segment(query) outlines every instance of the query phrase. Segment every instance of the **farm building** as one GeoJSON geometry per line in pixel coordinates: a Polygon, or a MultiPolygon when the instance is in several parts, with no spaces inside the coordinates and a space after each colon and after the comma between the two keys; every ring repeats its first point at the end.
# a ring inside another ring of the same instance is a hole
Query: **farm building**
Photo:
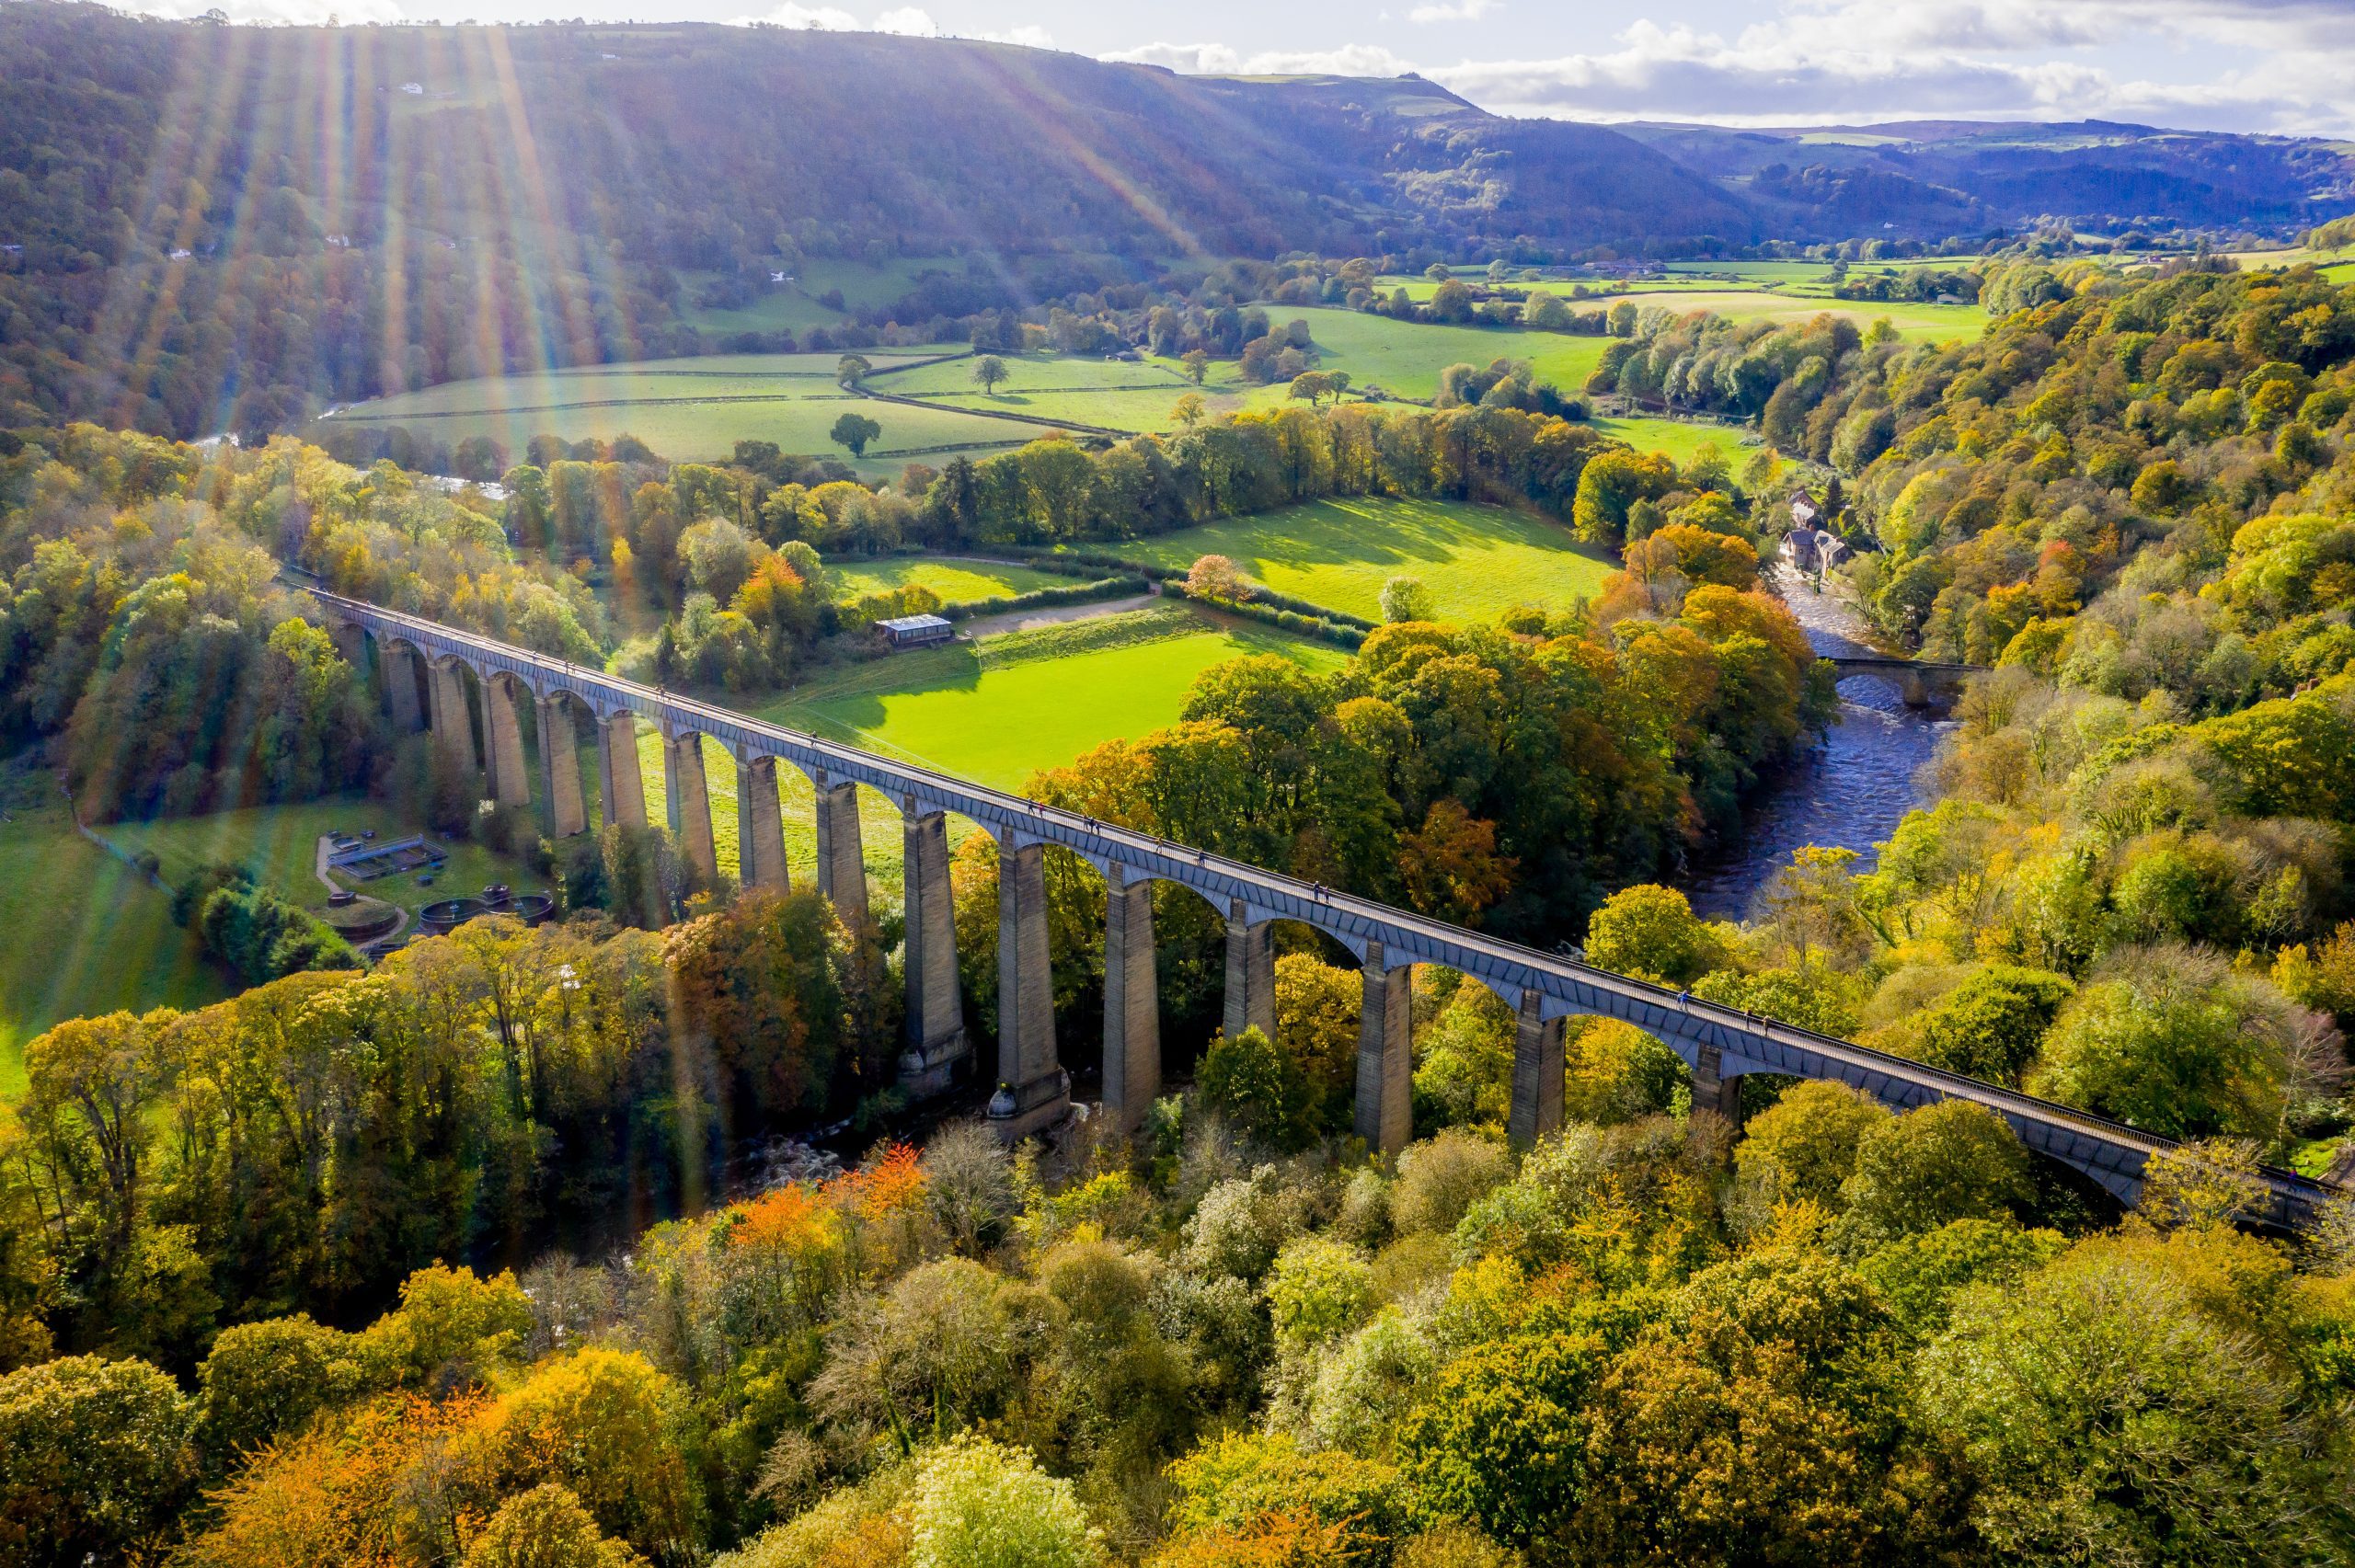
{"type": "Polygon", "coordinates": [[[941,616],[926,613],[884,620],[876,623],[893,649],[928,646],[948,640],[955,635],[952,624],[941,616]]]}

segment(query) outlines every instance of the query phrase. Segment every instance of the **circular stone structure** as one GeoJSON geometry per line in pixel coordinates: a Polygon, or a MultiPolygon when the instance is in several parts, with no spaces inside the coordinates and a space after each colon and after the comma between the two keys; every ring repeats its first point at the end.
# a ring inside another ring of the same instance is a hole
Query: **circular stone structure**
{"type": "Polygon", "coordinates": [[[536,927],[545,923],[553,914],[554,898],[546,894],[523,894],[514,896],[505,912],[520,920],[528,927],[536,927]]]}
{"type": "Polygon", "coordinates": [[[419,922],[427,933],[438,935],[445,934],[468,921],[488,912],[488,906],[480,898],[458,898],[428,904],[419,912],[419,922]]]}

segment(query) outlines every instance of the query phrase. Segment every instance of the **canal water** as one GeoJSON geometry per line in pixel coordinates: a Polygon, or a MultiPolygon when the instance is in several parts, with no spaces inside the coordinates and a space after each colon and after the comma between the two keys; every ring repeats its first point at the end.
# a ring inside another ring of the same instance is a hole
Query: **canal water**
{"type": "MultiPolygon", "coordinates": [[[[1821,744],[1775,775],[1745,814],[1745,836],[1700,864],[1682,882],[1696,911],[1711,918],[1740,918],[1750,913],[1755,896],[1799,847],[1832,844],[1859,851],[1865,866],[1908,811],[1927,803],[1920,776],[1952,725],[1934,713],[1907,708],[1893,680],[1861,674],[1841,681],[1839,710],[1821,744]]],[[[1878,654],[1854,606],[1835,589],[1818,593],[1809,579],[1777,559],[1768,574],[1821,655],[1878,654]]]]}

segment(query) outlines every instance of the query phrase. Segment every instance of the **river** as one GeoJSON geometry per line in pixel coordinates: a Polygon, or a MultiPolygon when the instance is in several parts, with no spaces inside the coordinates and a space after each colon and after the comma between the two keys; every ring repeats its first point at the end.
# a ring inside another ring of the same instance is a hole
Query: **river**
{"type": "MultiPolygon", "coordinates": [[[[1746,916],[1759,889],[1804,845],[1833,845],[1858,850],[1869,866],[1877,845],[1887,838],[1908,811],[1927,802],[1918,779],[1952,722],[1905,706],[1894,681],[1876,676],[1855,676],[1841,681],[1839,712],[1820,746],[1775,775],[1746,812],[1744,839],[1694,867],[1683,884],[1696,911],[1715,919],[1746,916]]],[[[1800,574],[1778,558],[1768,574],[1821,655],[1877,653],[1858,612],[1836,589],[1818,593],[1800,574]]]]}

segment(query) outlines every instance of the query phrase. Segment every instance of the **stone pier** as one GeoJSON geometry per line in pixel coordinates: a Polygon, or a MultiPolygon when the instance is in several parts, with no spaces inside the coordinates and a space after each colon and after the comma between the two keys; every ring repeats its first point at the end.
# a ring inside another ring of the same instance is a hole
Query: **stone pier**
{"type": "Polygon", "coordinates": [[[560,839],[586,831],[587,820],[575,722],[571,703],[560,696],[538,699],[536,705],[536,725],[539,745],[546,820],[551,837],[560,839]]]}
{"type": "Polygon", "coordinates": [[[1235,1038],[1254,1025],[1272,1039],[1274,1034],[1272,921],[1249,925],[1245,905],[1238,899],[1230,902],[1226,924],[1225,980],[1223,1028],[1228,1038],[1235,1038]]]}
{"type": "Polygon", "coordinates": [[[635,716],[626,709],[609,715],[598,724],[602,823],[606,826],[619,825],[641,829],[648,826],[646,800],[638,753],[635,716]]]}
{"type": "Polygon", "coordinates": [[[379,675],[386,692],[390,715],[395,734],[403,736],[416,733],[426,726],[419,696],[416,655],[408,645],[390,641],[379,641],[379,675]]]}
{"type": "Polygon", "coordinates": [[[1118,1131],[1132,1132],[1142,1126],[1162,1084],[1152,882],[1115,863],[1109,876],[1105,972],[1103,1093],[1105,1107],[1118,1131]]]}
{"type": "Polygon", "coordinates": [[[1516,1046],[1508,1127],[1510,1141],[1523,1148],[1561,1128],[1565,1080],[1565,1020],[1541,1018],[1542,994],[1533,990],[1524,990],[1516,1015],[1516,1046]]]}
{"type": "Polygon", "coordinates": [[[716,884],[718,876],[716,850],[700,733],[690,729],[666,734],[664,745],[665,776],[670,826],[683,860],[708,883],[716,884]]]}
{"type": "Polygon", "coordinates": [[[999,1090],[989,1103],[988,1115],[1001,1136],[1011,1141],[1056,1124],[1070,1111],[1069,1082],[1057,1055],[1044,876],[1044,844],[1035,842],[1012,848],[1001,843],[999,861],[999,1090]]]}
{"type": "Polygon", "coordinates": [[[813,780],[816,793],[815,814],[818,890],[833,903],[840,918],[847,923],[861,923],[870,919],[856,783],[832,781],[821,771],[813,780]]]}
{"type": "Polygon", "coordinates": [[[759,755],[749,761],[739,759],[736,764],[741,884],[746,888],[760,887],[781,894],[788,889],[776,759],[759,755]]]}
{"type": "Polygon", "coordinates": [[[454,660],[439,660],[431,667],[431,728],[437,744],[448,751],[470,773],[479,773],[482,764],[477,750],[463,669],[454,660]]]}
{"type": "Polygon", "coordinates": [[[903,873],[905,916],[906,1050],[900,1061],[901,1082],[910,1093],[924,1098],[948,1089],[971,1055],[963,1023],[945,815],[911,798],[904,802],[903,873]]]}
{"type": "Polygon", "coordinates": [[[1739,1125],[1742,1120],[1740,1074],[1725,1075],[1722,1071],[1722,1052],[1715,1045],[1702,1045],[1696,1048],[1693,1075],[1693,1104],[1694,1108],[1714,1111],[1739,1125]]]}
{"type": "Polygon", "coordinates": [[[495,676],[480,682],[485,723],[489,796],[503,806],[531,806],[531,789],[513,682],[495,676]]]}
{"type": "Polygon", "coordinates": [[[1395,1155],[1411,1138],[1411,965],[1387,966],[1381,943],[1368,940],[1361,972],[1361,1013],[1355,1093],[1355,1131],[1373,1151],[1395,1155]]]}

